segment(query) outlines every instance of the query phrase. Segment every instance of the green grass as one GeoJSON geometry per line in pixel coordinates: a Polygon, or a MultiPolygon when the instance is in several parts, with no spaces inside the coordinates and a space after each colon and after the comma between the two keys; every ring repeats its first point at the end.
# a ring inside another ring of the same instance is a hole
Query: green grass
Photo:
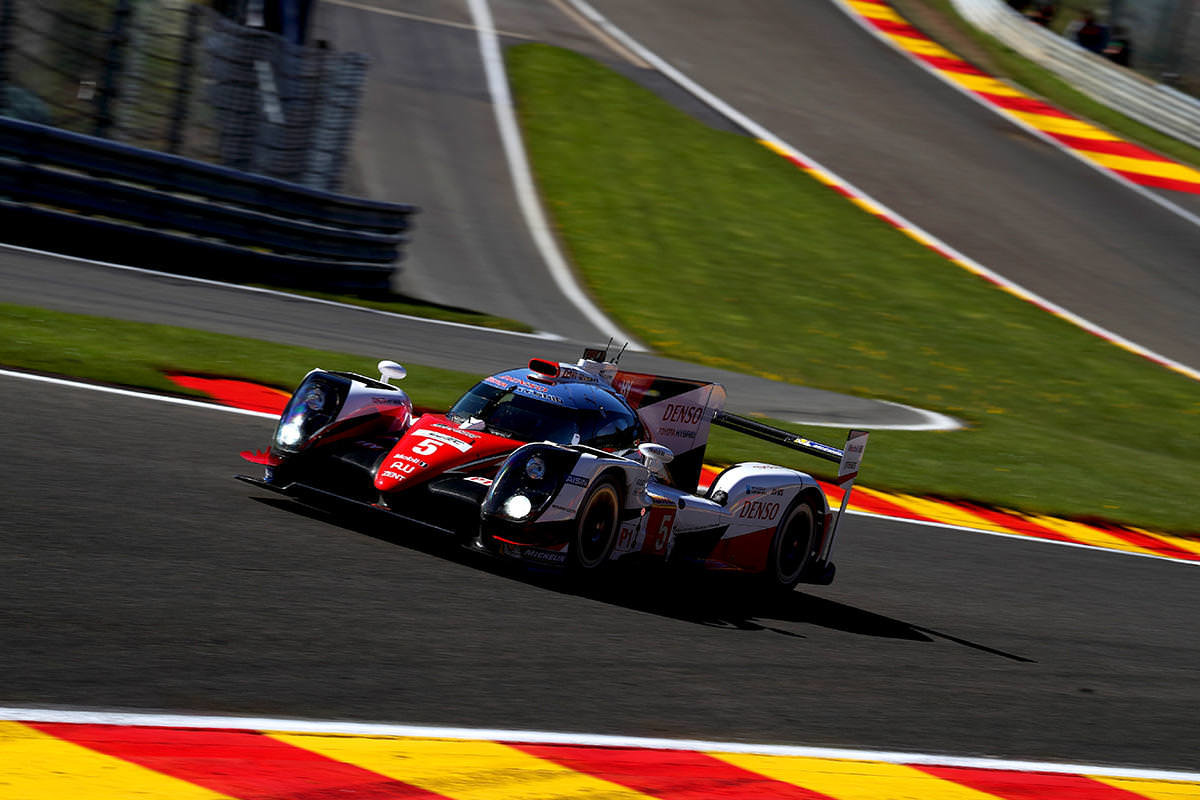
{"type": "MultiPolygon", "coordinates": [[[[950,0],[892,0],[900,14],[913,5],[922,5],[943,17],[961,35],[969,38],[986,53],[991,63],[978,65],[1016,83],[1053,104],[1076,115],[1086,118],[1122,136],[1184,163],[1200,168],[1200,150],[1140,123],[1088,97],[1049,71],[1035,64],[991,36],[976,28],[957,14],[950,0]]],[[[1077,14],[1065,4],[1056,19],[1055,29],[1061,30],[1077,14]]],[[[955,42],[933,30],[924,30],[926,34],[951,51],[956,51],[955,42]]],[[[1077,3],[1079,9],[1092,7],[1077,3]]]]}
{"type": "Polygon", "coordinates": [[[508,49],[510,75],[540,188],[572,259],[603,306],[647,345],[676,357],[854,394],[884,398],[949,413],[969,423],[968,430],[946,433],[875,432],[862,473],[866,485],[1082,517],[1099,517],[1185,531],[1200,529],[1193,501],[1200,464],[1200,386],[1100,340],[985,283],[864,213],[746,137],[712,130],[662,102],[656,96],[582,56],[540,44],[508,49]]]}
{"type": "MultiPolygon", "coordinates": [[[[377,359],[298,347],[162,325],[155,325],[0,304],[0,365],[176,394],[197,394],[183,389],[163,377],[167,370],[252,380],[290,392],[313,367],[354,371],[370,376],[376,375],[377,359]]],[[[425,366],[405,364],[410,374],[403,384],[417,405],[444,409],[477,380],[473,375],[425,366]]]]}

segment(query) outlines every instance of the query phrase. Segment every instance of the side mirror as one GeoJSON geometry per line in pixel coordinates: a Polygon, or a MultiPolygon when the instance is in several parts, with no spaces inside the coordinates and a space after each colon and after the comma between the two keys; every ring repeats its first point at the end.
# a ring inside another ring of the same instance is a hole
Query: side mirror
{"type": "Polygon", "coordinates": [[[652,459],[660,462],[664,464],[670,463],[673,459],[674,455],[672,449],[657,443],[647,442],[639,445],[638,450],[647,461],[652,459]]]}
{"type": "Polygon", "coordinates": [[[645,466],[651,474],[663,477],[665,465],[673,459],[674,455],[670,448],[660,444],[648,442],[638,445],[638,451],[643,457],[645,466]]]}
{"type": "Polygon", "coordinates": [[[405,378],[407,374],[406,369],[397,362],[389,360],[381,360],[377,366],[380,372],[380,381],[390,385],[390,379],[401,380],[405,378]]]}

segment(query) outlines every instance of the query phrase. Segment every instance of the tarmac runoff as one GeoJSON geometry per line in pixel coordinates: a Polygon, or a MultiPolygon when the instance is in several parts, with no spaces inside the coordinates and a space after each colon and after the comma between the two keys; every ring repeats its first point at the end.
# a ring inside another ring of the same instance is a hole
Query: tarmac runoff
{"type": "Polygon", "coordinates": [[[925,754],[524,731],[482,730],[363,723],[0,707],[0,800],[35,797],[115,798],[152,796],[173,800],[273,797],[453,798],[457,800],[495,800],[585,798],[689,800],[715,796],[770,797],[785,800],[856,800],[909,797],[949,800],[1044,798],[1048,800],[1162,800],[1200,797],[1200,774],[1091,765],[1017,761],[925,754]]]}

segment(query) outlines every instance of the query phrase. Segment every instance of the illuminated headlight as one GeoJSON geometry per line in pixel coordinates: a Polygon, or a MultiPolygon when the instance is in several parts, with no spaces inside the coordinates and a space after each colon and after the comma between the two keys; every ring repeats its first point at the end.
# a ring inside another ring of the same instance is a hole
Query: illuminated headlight
{"type": "Polygon", "coordinates": [[[538,481],[544,478],[546,471],[546,465],[544,460],[540,457],[534,456],[527,461],[525,465],[525,472],[526,476],[533,480],[538,481]]]}
{"type": "Polygon", "coordinates": [[[530,499],[524,495],[518,494],[510,497],[506,500],[503,507],[505,515],[514,520],[521,520],[526,518],[531,512],[533,507],[530,499]]]}
{"type": "Polygon", "coordinates": [[[290,446],[295,445],[301,441],[302,437],[302,430],[299,419],[295,419],[286,423],[280,427],[278,435],[278,441],[285,446],[290,446]]]}

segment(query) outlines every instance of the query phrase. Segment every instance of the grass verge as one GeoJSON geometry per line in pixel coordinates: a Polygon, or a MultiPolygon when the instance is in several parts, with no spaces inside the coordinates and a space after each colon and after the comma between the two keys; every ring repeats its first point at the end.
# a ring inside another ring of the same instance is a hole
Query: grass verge
{"type": "MultiPolygon", "coordinates": [[[[1123,137],[1184,163],[1200,168],[1200,150],[1134,120],[1096,101],[1077,90],[1051,72],[1033,63],[993,37],[975,27],[958,15],[950,0],[889,0],[902,15],[940,45],[998,77],[1007,78],[1058,107],[1094,122],[1123,137]],[[972,46],[960,46],[965,38],[972,46]],[[979,49],[985,55],[978,58],[979,49]]],[[[1059,29],[1076,14],[1065,8],[1059,15],[1059,29]]]]}
{"type": "Polygon", "coordinates": [[[570,256],[603,306],[649,346],[676,357],[838,391],[893,400],[949,413],[969,422],[968,430],[949,433],[876,432],[862,474],[867,485],[1084,518],[1095,517],[1186,532],[1200,528],[1192,497],[1200,463],[1200,387],[1067,324],[972,276],[853,206],[748,138],[707,128],[619,75],[580,55],[542,45],[523,45],[507,50],[518,109],[541,190],[570,256]]]}
{"type": "MultiPolygon", "coordinates": [[[[298,347],[162,325],[155,325],[0,304],[0,365],[173,394],[190,394],[163,376],[169,370],[251,380],[287,391],[293,390],[308,371],[316,367],[353,371],[375,376],[377,359],[298,347]]],[[[474,375],[408,363],[409,375],[404,384],[417,406],[446,407],[477,379],[474,375]]]]}

